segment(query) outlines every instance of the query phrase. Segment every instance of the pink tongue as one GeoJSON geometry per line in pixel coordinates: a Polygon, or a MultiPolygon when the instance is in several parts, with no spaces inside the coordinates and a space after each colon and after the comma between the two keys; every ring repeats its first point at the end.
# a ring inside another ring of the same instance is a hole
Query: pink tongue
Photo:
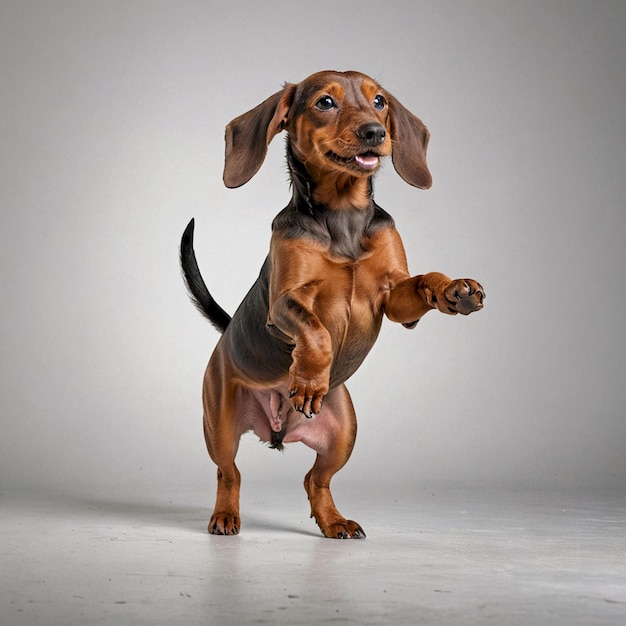
{"type": "Polygon", "coordinates": [[[357,155],[355,158],[356,163],[362,168],[366,170],[371,170],[375,168],[378,164],[379,160],[378,156],[374,155],[357,155]]]}

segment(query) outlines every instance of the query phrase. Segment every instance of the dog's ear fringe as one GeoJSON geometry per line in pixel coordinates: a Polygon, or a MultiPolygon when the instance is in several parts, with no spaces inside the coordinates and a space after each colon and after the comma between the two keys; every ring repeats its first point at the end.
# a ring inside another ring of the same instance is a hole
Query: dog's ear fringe
{"type": "Polygon", "coordinates": [[[269,144],[274,137],[284,129],[295,91],[296,85],[289,83],[285,83],[284,87],[251,110],[237,117],[228,124],[225,131],[225,163],[223,177],[224,184],[230,188],[236,188],[246,183],[257,173],[265,159],[269,144]]]}
{"type": "Polygon", "coordinates": [[[430,135],[428,129],[421,120],[408,110],[391,94],[387,94],[389,103],[392,145],[392,162],[396,171],[405,182],[418,188],[427,189],[432,186],[432,177],[427,165],[426,156],[430,135]]]}

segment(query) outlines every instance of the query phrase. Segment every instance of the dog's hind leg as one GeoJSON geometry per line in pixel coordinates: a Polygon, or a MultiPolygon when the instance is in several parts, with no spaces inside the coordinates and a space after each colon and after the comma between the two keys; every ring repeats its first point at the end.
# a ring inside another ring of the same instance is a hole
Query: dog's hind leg
{"type": "Polygon", "coordinates": [[[240,529],[239,503],[241,476],[235,462],[241,436],[244,431],[237,408],[238,400],[237,395],[242,392],[229,382],[231,378],[227,359],[223,358],[222,352],[218,347],[211,358],[205,376],[203,394],[204,416],[204,433],[207,449],[212,460],[217,466],[217,489],[215,507],[208,528],[209,533],[220,535],[237,535],[240,529]]]}
{"type": "Polygon", "coordinates": [[[216,445],[214,434],[210,433],[206,416],[204,422],[204,434],[209,454],[217,466],[217,489],[215,505],[208,527],[208,532],[212,534],[225,535],[234,535],[239,533],[240,527],[239,503],[241,476],[235,462],[235,457],[238,449],[239,435],[235,433],[231,438],[227,433],[221,432],[219,437],[227,444],[222,446],[216,445]]]}
{"type": "Polygon", "coordinates": [[[365,538],[365,533],[358,523],[344,518],[336,508],[330,489],[330,482],[333,475],[341,469],[349,459],[355,442],[357,425],[355,412],[347,389],[342,385],[329,392],[319,415],[315,416],[302,431],[301,441],[316,451],[317,455],[314,465],[305,478],[304,485],[311,507],[311,516],[315,518],[318,525],[325,536],[331,538],[365,538]]]}
{"type": "Polygon", "coordinates": [[[238,439],[229,450],[221,450],[217,455],[207,431],[206,419],[205,418],[204,432],[210,456],[217,465],[217,489],[215,505],[208,527],[208,533],[222,535],[234,535],[239,533],[240,528],[239,503],[241,476],[235,462],[235,457],[238,447],[238,439]]]}

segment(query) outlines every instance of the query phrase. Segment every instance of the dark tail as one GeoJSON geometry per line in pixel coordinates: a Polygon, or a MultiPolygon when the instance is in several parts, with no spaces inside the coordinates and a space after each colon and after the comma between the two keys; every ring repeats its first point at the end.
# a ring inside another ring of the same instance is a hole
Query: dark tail
{"type": "Polygon", "coordinates": [[[193,247],[193,237],[195,222],[192,218],[182,236],[180,248],[180,259],[183,275],[193,303],[196,307],[211,323],[220,333],[224,332],[232,319],[215,301],[208,290],[199,270],[193,247]]]}

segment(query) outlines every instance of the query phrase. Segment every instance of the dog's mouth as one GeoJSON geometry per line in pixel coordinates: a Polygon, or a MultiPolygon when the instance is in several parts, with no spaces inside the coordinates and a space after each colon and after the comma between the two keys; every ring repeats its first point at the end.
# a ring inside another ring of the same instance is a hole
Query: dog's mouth
{"type": "Polygon", "coordinates": [[[376,169],[380,162],[380,155],[372,151],[368,151],[363,153],[348,157],[343,157],[331,151],[325,153],[328,158],[343,165],[365,171],[372,171],[376,169]]]}

